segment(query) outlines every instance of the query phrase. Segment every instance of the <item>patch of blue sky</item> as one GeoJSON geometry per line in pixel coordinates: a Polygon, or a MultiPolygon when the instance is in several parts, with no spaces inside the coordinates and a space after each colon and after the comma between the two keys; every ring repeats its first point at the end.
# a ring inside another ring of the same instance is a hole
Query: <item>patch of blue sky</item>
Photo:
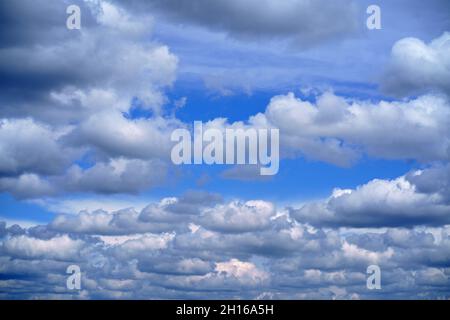
{"type": "Polygon", "coordinates": [[[0,220],[13,221],[20,221],[40,223],[45,223],[51,221],[55,214],[51,212],[44,207],[38,204],[31,201],[23,201],[16,199],[8,193],[0,193],[0,220]]]}
{"type": "Polygon", "coordinates": [[[373,179],[394,179],[420,166],[416,162],[410,161],[372,159],[365,157],[352,167],[345,168],[317,161],[313,161],[302,158],[281,160],[278,174],[267,179],[241,180],[227,179],[221,176],[225,170],[233,167],[229,165],[186,165],[180,168],[179,174],[163,186],[145,192],[148,198],[179,196],[189,189],[201,189],[221,194],[225,199],[239,198],[244,200],[263,199],[279,203],[292,203],[327,197],[334,188],[354,188],[373,179]]]}

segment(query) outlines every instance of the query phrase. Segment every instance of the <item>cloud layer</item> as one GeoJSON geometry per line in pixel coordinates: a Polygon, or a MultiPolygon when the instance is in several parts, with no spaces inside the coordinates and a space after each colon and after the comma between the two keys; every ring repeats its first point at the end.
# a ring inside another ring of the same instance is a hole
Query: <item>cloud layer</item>
{"type": "MultiPolygon", "coordinates": [[[[29,227],[0,223],[0,298],[156,298],[301,298],[355,299],[360,298],[450,298],[450,101],[450,34],[446,32],[428,43],[414,37],[399,39],[393,46],[379,88],[400,101],[337,93],[328,89],[299,94],[291,89],[271,94],[270,102],[238,120],[211,116],[204,128],[279,128],[282,159],[304,158],[349,168],[361,158],[412,161],[418,168],[393,179],[375,179],[349,189],[337,188],[326,198],[283,207],[267,199],[276,198],[278,190],[255,199],[191,190],[177,197],[159,198],[138,209],[107,210],[118,194],[141,194],[167,182],[174,170],[169,158],[171,148],[170,135],[175,128],[193,128],[175,115],[191,98],[168,99],[180,66],[192,72],[178,56],[152,32],[156,19],[196,29],[204,28],[202,35],[220,34],[231,49],[220,53],[227,56],[235,43],[252,43],[256,46],[245,59],[232,55],[234,69],[207,59],[205,70],[231,70],[233,84],[245,84],[254,76],[266,83],[277,81],[300,60],[302,72],[318,72],[323,77],[328,76],[327,56],[317,52],[295,57],[278,53],[278,45],[290,44],[308,50],[352,36],[361,22],[355,0],[324,1],[194,1],[158,0],[146,1],[62,0],[50,5],[48,1],[4,1],[0,6],[0,192],[15,196],[15,201],[31,199],[45,206],[64,204],[66,195],[76,198],[88,195],[100,210],[76,212],[67,207],[50,222],[29,227]],[[259,61],[265,52],[253,54],[266,41],[277,46],[273,58],[285,69],[280,73],[259,61]],[[366,267],[372,263],[382,267],[382,291],[371,291],[366,288],[366,267]],[[73,263],[82,267],[82,291],[71,291],[66,288],[66,268],[73,263]],[[82,11],[82,30],[68,30],[65,25],[67,5],[78,4],[82,11]],[[242,68],[250,59],[253,70],[242,68]]],[[[230,183],[273,181],[259,177],[259,166],[234,166],[216,175],[230,183]]],[[[206,90],[214,88],[226,95],[230,93],[219,74],[204,74],[206,90]]],[[[299,87],[304,84],[293,72],[288,79],[299,87]]],[[[343,70],[350,62],[339,62],[336,70],[343,70]]],[[[209,49],[210,38],[201,39],[209,49]]]]}
{"type": "Polygon", "coordinates": [[[300,221],[304,221],[317,226],[332,226],[369,227],[411,227],[417,225],[425,225],[436,226],[450,224],[450,203],[448,182],[449,172],[449,166],[447,166],[412,172],[405,176],[392,180],[374,180],[355,189],[335,189],[330,197],[324,201],[307,204],[300,208],[291,210],[292,215],[300,221]],[[439,179],[433,179],[438,175],[439,179]]]}
{"type": "MultiPolygon", "coordinates": [[[[447,207],[445,216],[438,219],[428,211],[435,209],[436,203],[415,204],[430,207],[427,211],[416,211],[409,229],[393,225],[376,229],[354,229],[354,225],[371,227],[388,224],[397,217],[409,212],[390,208],[394,219],[386,219],[387,209],[381,206],[376,211],[373,206],[377,198],[364,198],[365,188],[373,188],[379,181],[374,181],[353,192],[340,192],[353,198],[340,199],[341,203],[325,202],[338,210],[332,218],[323,209],[314,211],[315,216],[307,216],[305,206],[300,213],[276,208],[273,204],[263,201],[235,201],[220,203],[216,195],[195,192],[180,198],[167,198],[151,204],[139,212],[129,208],[113,212],[100,211],[58,216],[51,223],[24,229],[16,225],[7,227],[0,223],[0,268],[2,275],[1,285],[8,290],[0,292],[1,298],[203,298],[207,292],[209,298],[309,298],[353,299],[358,298],[449,298],[450,234],[447,207]],[[380,265],[382,272],[382,291],[371,291],[366,288],[366,267],[372,264],[380,265]],[[73,292],[66,288],[66,268],[72,264],[79,265],[82,271],[82,290],[73,292]],[[189,206],[203,203],[203,208],[195,212],[190,211],[189,206]],[[350,212],[355,201],[364,213],[350,212]],[[331,229],[326,227],[330,221],[343,227],[331,229]],[[433,227],[420,226],[425,221],[432,221],[433,227]],[[173,209],[179,204],[186,206],[186,210],[173,209]],[[372,206],[372,211],[365,210],[363,205],[372,206]],[[351,207],[345,211],[341,209],[346,205],[351,207]],[[416,217],[422,213],[422,220],[416,217]]],[[[393,191],[389,196],[399,207],[411,205],[411,193],[393,191]]],[[[406,178],[398,178],[397,188],[405,187],[406,178]]],[[[335,191],[333,201],[340,200],[335,191]]]]}

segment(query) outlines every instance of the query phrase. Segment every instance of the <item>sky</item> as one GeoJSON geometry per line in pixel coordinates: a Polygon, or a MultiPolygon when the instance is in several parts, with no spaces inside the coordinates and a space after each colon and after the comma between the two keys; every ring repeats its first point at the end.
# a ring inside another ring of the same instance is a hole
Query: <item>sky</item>
{"type": "Polygon", "coordinates": [[[0,298],[6,299],[380,299],[449,299],[450,291],[450,4],[447,0],[409,1],[321,0],[214,0],[130,0],[8,0],[0,2],[0,298]],[[277,175],[261,176],[256,165],[174,165],[171,159],[171,132],[182,127],[191,131],[195,120],[217,130],[275,128],[280,132],[280,163],[277,175]],[[367,266],[380,266],[382,287],[374,291],[366,288],[367,266]],[[78,265],[81,271],[81,288],[73,291],[66,286],[67,266],[78,265]],[[368,29],[366,8],[374,4],[380,7],[381,29],[368,29]],[[67,29],[67,6],[79,6],[81,29],[67,29]]]}

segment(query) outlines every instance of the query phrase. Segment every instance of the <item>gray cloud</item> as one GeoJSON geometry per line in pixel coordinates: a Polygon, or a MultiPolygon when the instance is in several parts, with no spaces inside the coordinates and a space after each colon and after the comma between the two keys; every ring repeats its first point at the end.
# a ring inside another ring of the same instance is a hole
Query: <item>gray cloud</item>
{"type": "Polygon", "coordinates": [[[0,155],[0,176],[16,176],[24,173],[53,174],[59,174],[70,162],[71,155],[74,156],[74,151],[63,146],[58,140],[61,133],[45,125],[37,123],[31,119],[4,119],[0,121],[0,148],[2,151],[0,155]]]}
{"type": "Polygon", "coordinates": [[[157,159],[144,161],[139,159],[113,158],[106,162],[97,162],[92,166],[84,169],[75,164],[69,167],[59,175],[49,176],[49,177],[25,173],[18,176],[4,177],[0,178],[0,190],[8,192],[18,198],[35,198],[51,196],[60,196],[69,193],[121,194],[136,194],[146,189],[161,185],[166,177],[168,169],[168,164],[157,159]]]}
{"type": "Polygon", "coordinates": [[[83,170],[76,166],[72,166],[67,173],[58,183],[69,191],[90,192],[110,194],[119,193],[137,193],[142,190],[159,184],[163,181],[166,175],[167,165],[159,160],[148,161],[123,159],[118,159],[112,159],[108,164],[100,163],[96,163],[93,167],[83,170]]]}
{"type": "Polygon", "coordinates": [[[406,179],[415,185],[417,191],[421,193],[430,194],[434,194],[438,195],[443,203],[449,203],[450,199],[450,164],[441,165],[433,167],[406,175],[406,179]]]}
{"type": "MultiPolygon", "coordinates": [[[[12,3],[7,0],[8,4],[3,3],[8,18],[2,21],[6,24],[2,30],[11,30],[24,36],[18,36],[17,43],[5,42],[5,46],[0,53],[0,85],[4,90],[1,101],[3,106],[0,115],[5,116],[20,116],[24,114],[50,122],[75,121],[83,118],[101,105],[105,98],[105,92],[117,100],[111,106],[111,98],[106,101],[108,108],[119,107],[124,111],[128,110],[132,97],[138,97],[146,108],[160,110],[164,97],[159,89],[172,84],[178,59],[170,53],[166,47],[145,40],[152,22],[147,17],[135,16],[132,20],[127,12],[104,1],[100,2],[77,1],[69,2],[62,1],[51,7],[44,1],[21,1],[12,3]],[[67,30],[65,23],[67,16],[65,10],[69,3],[80,5],[83,15],[82,30],[67,30]]],[[[0,37],[9,38],[11,33],[4,31],[0,37]]]]}
{"type": "Polygon", "coordinates": [[[42,197],[46,196],[55,195],[57,192],[54,185],[50,182],[46,180],[35,174],[23,174],[17,177],[8,177],[0,178],[0,191],[8,192],[17,198],[21,199],[42,197]]]}
{"type": "Polygon", "coordinates": [[[177,0],[164,0],[138,1],[127,1],[127,5],[139,10],[150,10],[159,11],[174,21],[202,26],[217,31],[225,32],[233,37],[246,40],[251,39],[293,39],[296,45],[305,48],[327,40],[345,37],[355,32],[358,24],[357,17],[357,6],[355,2],[348,0],[341,0],[332,2],[326,1],[310,1],[298,0],[281,3],[277,1],[268,0],[263,2],[253,0],[244,2],[234,0],[230,1],[212,1],[196,0],[188,3],[177,0]]]}

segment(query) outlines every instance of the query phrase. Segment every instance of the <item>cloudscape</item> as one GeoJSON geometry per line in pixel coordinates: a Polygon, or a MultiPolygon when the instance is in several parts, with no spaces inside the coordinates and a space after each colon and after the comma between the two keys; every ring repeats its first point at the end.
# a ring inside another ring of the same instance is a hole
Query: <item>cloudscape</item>
{"type": "Polygon", "coordinates": [[[3,0],[0,9],[0,299],[450,299],[450,1],[358,0],[314,1],[238,0],[130,0],[3,0]]]}

